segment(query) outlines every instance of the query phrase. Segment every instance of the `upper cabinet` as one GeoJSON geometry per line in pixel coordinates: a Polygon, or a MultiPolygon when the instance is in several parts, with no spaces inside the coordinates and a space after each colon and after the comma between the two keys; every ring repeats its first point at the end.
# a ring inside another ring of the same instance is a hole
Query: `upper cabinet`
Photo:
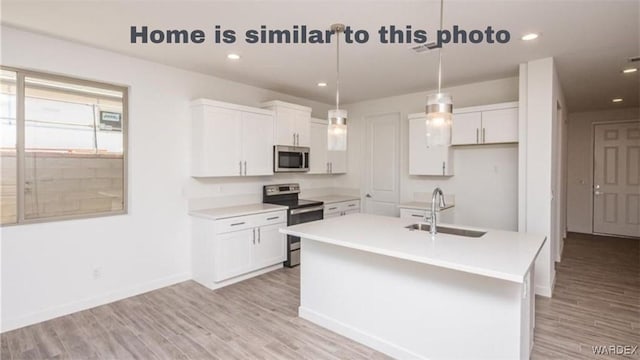
{"type": "Polygon", "coordinates": [[[303,146],[310,147],[311,117],[312,108],[280,101],[270,101],[262,104],[260,107],[273,111],[275,115],[275,139],[276,145],[303,146]]]}
{"type": "Polygon", "coordinates": [[[426,135],[427,131],[426,126],[426,113],[417,113],[408,116],[409,120],[409,175],[416,175],[447,176],[453,176],[453,154],[450,146],[428,147],[426,135]]]}
{"type": "Polygon", "coordinates": [[[518,143],[518,102],[510,102],[504,103],[456,109],[454,111],[452,131],[452,145],[490,144],[503,143],[518,143]]]}
{"type": "Polygon", "coordinates": [[[191,103],[192,120],[191,125],[192,138],[191,165],[191,176],[196,177],[251,176],[273,175],[274,115],[272,111],[204,99],[198,99],[191,103]]]}
{"type": "Polygon", "coordinates": [[[310,134],[310,169],[308,173],[313,174],[337,174],[346,173],[347,169],[347,151],[328,151],[327,139],[328,135],[328,121],[324,119],[311,119],[310,134]]]}

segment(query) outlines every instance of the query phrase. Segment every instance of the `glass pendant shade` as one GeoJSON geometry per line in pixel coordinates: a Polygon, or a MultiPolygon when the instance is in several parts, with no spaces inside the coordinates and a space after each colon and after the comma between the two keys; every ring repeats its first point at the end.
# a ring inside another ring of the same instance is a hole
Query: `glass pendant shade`
{"type": "Polygon", "coordinates": [[[342,109],[333,109],[328,112],[329,123],[328,126],[328,150],[335,151],[347,151],[347,111],[342,109]]]}
{"type": "Polygon", "coordinates": [[[427,100],[426,113],[427,113],[426,126],[426,139],[427,147],[448,146],[451,144],[451,130],[453,117],[452,114],[453,107],[452,98],[449,94],[443,93],[438,93],[429,96],[427,100]]]}

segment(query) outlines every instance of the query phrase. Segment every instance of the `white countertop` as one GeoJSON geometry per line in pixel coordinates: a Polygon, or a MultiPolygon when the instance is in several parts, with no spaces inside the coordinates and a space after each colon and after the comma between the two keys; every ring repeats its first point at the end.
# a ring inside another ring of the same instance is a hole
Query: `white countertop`
{"type": "Polygon", "coordinates": [[[329,204],[347,201],[360,200],[360,196],[338,195],[326,195],[322,196],[311,196],[309,197],[305,196],[301,196],[302,199],[312,200],[317,201],[321,201],[325,203],[325,204],[329,204]]]}
{"type": "MultiPolygon", "coordinates": [[[[496,230],[490,230],[481,238],[470,238],[439,233],[433,240],[426,231],[411,231],[404,226],[415,223],[415,220],[366,214],[354,214],[345,216],[292,226],[279,230],[283,233],[317,241],[407,260],[514,282],[522,283],[527,272],[537,256],[547,238],[542,235],[496,230]]],[[[477,229],[469,227],[463,227],[469,229],[477,229]]]]}
{"type": "MultiPolygon", "coordinates": [[[[431,202],[403,202],[398,205],[398,208],[406,209],[421,210],[431,210],[431,202]]],[[[454,207],[456,203],[450,202],[446,202],[446,206],[445,207],[441,207],[440,210],[446,210],[454,207]]]]}
{"type": "Polygon", "coordinates": [[[232,217],[250,215],[271,212],[281,210],[287,210],[286,206],[272,204],[259,203],[253,204],[216,208],[191,211],[188,213],[193,216],[211,219],[214,220],[232,217]]]}

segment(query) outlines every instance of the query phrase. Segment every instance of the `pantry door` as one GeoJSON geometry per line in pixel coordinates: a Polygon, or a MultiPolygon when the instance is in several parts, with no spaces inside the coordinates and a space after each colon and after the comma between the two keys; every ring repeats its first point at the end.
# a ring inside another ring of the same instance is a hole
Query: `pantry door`
{"type": "Polygon", "coordinates": [[[636,122],[595,125],[594,134],[594,160],[593,233],[640,237],[640,122],[636,122]]]}
{"type": "Polygon", "coordinates": [[[364,188],[366,192],[364,208],[366,213],[390,216],[398,216],[399,211],[397,207],[400,195],[399,183],[400,141],[400,112],[367,116],[365,117],[366,131],[366,159],[365,166],[366,172],[364,188]]]}

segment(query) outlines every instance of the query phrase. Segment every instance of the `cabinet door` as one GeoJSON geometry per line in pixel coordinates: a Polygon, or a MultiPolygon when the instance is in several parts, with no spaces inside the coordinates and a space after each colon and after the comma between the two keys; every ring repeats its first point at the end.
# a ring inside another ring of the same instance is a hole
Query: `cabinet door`
{"type": "Polygon", "coordinates": [[[333,174],[341,174],[347,172],[347,151],[328,151],[328,161],[330,164],[330,172],[333,174]]]}
{"type": "Polygon", "coordinates": [[[192,130],[192,139],[193,143],[192,154],[192,176],[239,176],[242,146],[242,116],[240,111],[207,106],[203,106],[199,109],[194,109],[194,114],[192,130]]]}
{"type": "Polygon", "coordinates": [[[252,250],[252,268],[255,270],[280,263],[286,260],[286,235],[279,232],[279,228],[286,227],[286,223],[280,223],[261,227],[256,229],[257,233],[257,240],[255,245],[252,250]]]}
{"type": "Polygon", "coordinates": [[[216,235],[214,263],[214,281],[218,282],[239,275],[246,273],[252,270],[252,252],[254,240],[254,229],[248,229],[239,231],[221,234],[216,235]]]}
{"type": "Polygon", "coordinates": [[[438,176],[453,175],[452,155],[451,150],[448,146],[442,147],[427,147],[426,130],[426,116],[422,117],[413,117],[409,119],[409,175],[431,175],[438,176]]]}
{"type": "Polygon", "coordinates": [[[243,118],[243,132],[242,149],[243,167],[246,161],[246,176],[269,175],[273,175],[273,145],[274,147],[273,135],[274,121],[273,116],[264,114],[250,113],[247,112],[242,114],[243,118]]]}
{"type": "Polygon", "coordinates": [[[309,173],[314,174],[324,174],[328,172],[327,143],[327,124],[316,122],[311,122],[310,153],[310,169],[309,173]]]}
{"type": "Polygon", "coordinates": [[[293,119],[297,142],[297,146],[303,146],[310,147],[311,118],[311,114],[309,112],[300,110],[293,110],[293,119]]]}
{"type": "Polygon", "coordinates": [[[278,107],[276,111],[276,128],[275,132],[276,136],[276,145],[285,145],[294,146],[295,137],[294,136],[296,131],[294,127],[295,111],[287,108],[278,107]]]}
{"type": "Polygon", "coordinates": [[[482,112],[482,135],[483,143],[501,143],[518,142],[518,108],[507,108],[509,109],[491,110],[482,112]]]}
{"type": "Polygon", "coordinates": [[[459,145],[476,144],[481,143],[481,119],[482,117],[480,112],[469,112],[471,113],[453,114],[452,133],[452,145],[459,145]]]}

